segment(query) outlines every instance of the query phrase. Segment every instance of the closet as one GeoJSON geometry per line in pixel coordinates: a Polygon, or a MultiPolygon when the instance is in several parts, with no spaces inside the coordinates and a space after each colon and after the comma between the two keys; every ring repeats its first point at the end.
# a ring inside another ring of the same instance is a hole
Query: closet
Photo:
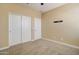
{"type": "Polygon", "coordinates": [[[9,13],[9,46],[11,46],[22,43],[34,40],[40,39],[41,37],[41,18],[35,18],[34,21],[34,28],[33,26],[34,30],[33,30],[32,29],[31,24],[32,26],[31,21],[31,17],[29,16],[25,16],[12,13],[9,13]],[[34,33],[34,39],[31,38],[32,34],[31,36],[32,32],[32,30],[34,33]]]}
{"type": "Polygon", "coordinates": [[[27,16],[17,15],[19,14],[14,14],[10,13],[9,16],[9,45],[12,46],[20,43],[25,42],[31,41],[31,17],[27,16]]]}

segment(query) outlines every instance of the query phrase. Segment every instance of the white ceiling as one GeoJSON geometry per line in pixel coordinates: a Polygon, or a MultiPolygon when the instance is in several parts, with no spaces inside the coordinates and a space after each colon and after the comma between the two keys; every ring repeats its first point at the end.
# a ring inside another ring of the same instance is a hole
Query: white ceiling
{"type": "Polygon", "coordinates": [[[37,10],[42,12],[43,13],[55,8],[59,7],[65,4],[66,3],[44,3],[44,5],[42,5],[39,3],[27,3],[24,5],[27,5],[37,10]]]}

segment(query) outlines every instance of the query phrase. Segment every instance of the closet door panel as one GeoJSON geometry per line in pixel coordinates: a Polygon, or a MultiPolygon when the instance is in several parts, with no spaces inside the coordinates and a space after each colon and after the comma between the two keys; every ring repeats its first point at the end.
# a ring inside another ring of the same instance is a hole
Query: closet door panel
{"type": "Polygon", "coordinates": [[[22,16],[22,41],[25,42],[31,41],[31,17],[26,16],[22,16]]]}
{"type": "Polygon", "coordinates": [[[14,45],[21,43],[21,16],[13,14],[10,14],[9,17],[9,43],[11,46],[14,45]]]}
{"type": "Polygon", "coordinates": [[[35,40],[40,39],[41,39],[41,19],[39,18],[35,18],[34,21],[34,38],[35,40]]]}

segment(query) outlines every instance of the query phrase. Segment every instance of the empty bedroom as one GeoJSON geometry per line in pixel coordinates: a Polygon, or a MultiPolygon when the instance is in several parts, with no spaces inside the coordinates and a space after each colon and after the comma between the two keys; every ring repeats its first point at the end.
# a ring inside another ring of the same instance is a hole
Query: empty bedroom
{"type": "Polygon", "coordinates": [[[1,27],[0,32],[0,55],[79,55],[79,3],[0,3],[0,29],[1,27]]]}

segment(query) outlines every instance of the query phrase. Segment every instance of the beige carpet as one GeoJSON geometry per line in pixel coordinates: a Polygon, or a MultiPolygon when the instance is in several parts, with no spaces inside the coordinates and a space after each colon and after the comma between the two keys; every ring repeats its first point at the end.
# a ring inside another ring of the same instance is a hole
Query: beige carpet
{"type": "Polygon", "coordinates": [[[7,55],[5,54],[12,55],[78,55],[79,53],[79,49],[75,49],[70,47],[58,44],[52,42],[48,42],[50,41],[39,39],[41,40],[32,41],[34,42],[29,42],[21,44],[11,47],[8,49],[1,51],[0,52],[1,55],[4,55],[2,54],[7,55]]]}

